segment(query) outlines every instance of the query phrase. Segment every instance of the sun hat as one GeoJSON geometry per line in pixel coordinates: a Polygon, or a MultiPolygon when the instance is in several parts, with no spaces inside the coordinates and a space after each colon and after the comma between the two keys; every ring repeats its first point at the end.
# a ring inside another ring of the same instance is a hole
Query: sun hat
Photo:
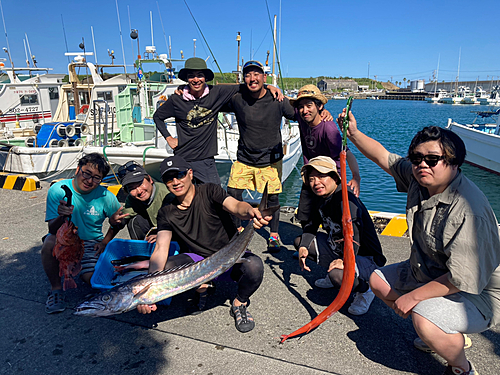
{"type": "Polygon", "coordinates": [[[122,186],[125,186],[129,184],[135,183],[142,182],[144,178],[148,176],[148,174],[143,167],[134,161],[130,161],[125,164],[118,169],[118,175],[120,179],[122,186]]]}
{"type": "Polygon", "coordinates": [[[187,75],[193,71],[202,71],[205,76],[206,83],[214,79],[214,73],[209,69],[207,67],[205,60],[195,57],[193,57],[186,60],[184,68],[179,71],[178,76],[180,79],[186,82],[188,81],[187,75]]]}
{"type": "Polygon", "coordinates": [[[308,84],[300,88],[297,98],[291,99],[290,100],[290,104],[295,105],[300,99],[305,98],[313,98],[319,100],[324,104],[325,104],[329,101],[328,100],[320,91],[317,86],[316,86],[312,84],[308,84]]]}
{"type": "Polygon", "coordinates": [[[192,169],[191,168],[190,164],[181,157],[175,155],[171,157],[167,157],[162,163],[160,167],[160,173],[162,177],[168,172],[173,171],[186,171],[190,169],[192,169]]]}
{"type": "Polygon", "coordinates": [[[318,156],[308,161],[310,162],[301,168],[301,176],[304,183],[308,183],[308,175],[311,168],[315,168],[318,172],[326,174],[333,172],[335,172],[340,180],[340,175],[339,175],[335,161],[329,157],[325,156],[318,156]]]}
{"type": "Polygon", "coordinates": [[[255,67],[259,69],[264,73],[264,68],[263,64],[258,61],[254,60],[248,60],[243,66],[243,74],[245,74],[245,70],[247,70],[252,67],[255,67]]]}

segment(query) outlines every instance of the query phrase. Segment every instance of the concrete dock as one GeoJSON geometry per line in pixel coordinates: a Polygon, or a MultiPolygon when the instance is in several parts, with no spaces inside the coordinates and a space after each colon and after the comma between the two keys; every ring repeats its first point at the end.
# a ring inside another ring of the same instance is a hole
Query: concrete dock
{"type": "MultiPolygon", "coordinates": [[[[332,302],[336,292],[314,288],[314,281],[325,275],[325,270],[311,264],[312,273],[300,272],[297,260],[293,259],[293,240],[300,232],[300,228],[290,222],[290,214],[282,214],[280,230],[283,246],[281,252],[272,255],[266,252],[266,230],[256,233],[249,248],[263,259],[265,266],[264,282],[252,298],[250,309],[256,323],[256,329],[244,335],[237,331],[229,314],[229,299],[236,295],[235,283],[218,283],[216,294],[210,298],[208,310],[197,316],[185,315],[191,292],[175,296],[170,307],[162,307],[155,313],[144,317],[135,311],[107,318],[74,317],[72,308],[93,290],[79,282],[79,289],[67,292],[68,309],[61,314],[45,314],[44,305],[50,286],[40,263],[41,238],[48,232],[44,220],[46,195],[49,185],[42,182],[42,189],[32,192],[0,189],[0,210],[2,219],[0,223],[0,323],[2,339],[0,343],[0,374],[202,374],[207,375],[230,374],[384,374],[441,374],[445,367],[441,357],[416,350],[412,345],[416,335],[410,319],[402,319],[376,298],[368,313],[362,316],[352,316],[346,311],[350,303],[315,330],[300,338],[293,338],[282,344],[278,343],[280,335],[289,333],[307,323],[332,302]]],[[[479,334],[471,334],[473,346],[466,351],[469,360],[473,362],[481,375],[500,373],[500,326],[479,334]]],[[[408,238],[379,236],[389,264],[408,258],[409,253],[408,238]]],[[[119,234],[119,238],[129,238],[125,229],[119,234]]]]}

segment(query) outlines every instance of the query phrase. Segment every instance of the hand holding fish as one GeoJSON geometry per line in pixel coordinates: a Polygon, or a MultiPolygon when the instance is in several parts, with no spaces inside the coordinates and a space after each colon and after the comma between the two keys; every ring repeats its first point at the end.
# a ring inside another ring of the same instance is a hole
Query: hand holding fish
{"type": "Polygon", "coordinates": [[[68,206],[66,201],[64,200],[59,200],[60,204],[58,207],[57,211],[60,216],[68,216],[72,215],[74,207],[75,206],[71,205],[68,206]]]}
{"type": "Polygon", "coordinates": [[[272,214],[269,214],[268,210],[264,210],[262,214],[257,208],[252,208],[249,211],[248,215],[252,217],[253,217],[253,225],[255,229],[259,229],[267,225],[269,225],[269,223],[272,218],[272,214]]]}
{"type": "MultiPolygon", "coordinates": [[[[347,135],[349,138],[353,136],[355,136],[358,131],[357,124],[356,120],[352,112],[349,112],[349,124],[347,130],[347,135]]],[[[343,113],[340,113],[337,119],[338,126],[342,129],[343,127],[343,123],[346,113],[346,109],[344,108],[342,112],[343,113]]]]}
{"type": "Polygon", "coordinates": [[[148,305],[144,304],[142,305],[137,305],[137,311],[142,314],[149,314],[152,312],[157,310],[157,306],[156,304],[152,304],[148,305]]]}
{"type": "Polygon", "coordinates": [[[306,261],[308,254],[308,249],[305,247],[300,247],[299,250],[299,266],[301,270],[311,271],[309,267],[307,266],[306,261]]]}
{"type": "Polygon", "coordinates": [[[130,215],[129,213],[123,214],[122,215],[123,207],[121,207],[109,218],[109,222],[111,226],[119,226],[121,225],[124,218],[129,216],[130,215]]]}

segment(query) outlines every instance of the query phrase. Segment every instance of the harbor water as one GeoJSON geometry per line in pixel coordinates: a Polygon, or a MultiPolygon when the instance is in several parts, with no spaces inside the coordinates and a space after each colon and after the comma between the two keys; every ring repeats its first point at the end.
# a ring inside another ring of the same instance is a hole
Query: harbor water
{"type": "MultiPolygon", "coordinates": [[[[390,151],[403,156],[407,154],[408,147],[415,133],[425,126],[436,126],[445,127],[449,118],[459,123],[471,123],[476,115],[470,111],[489,110],[487,106],[479,106],[432,104],[416,101],[381,100],[354,100],[352,110],[356,118],[359,129],[369,136],[377,140],[390,151]]],[[[348,145],[358,161],[361,177],[361,189],[360,198],[369,210],[399,213],[404,213],[406,205],[406,194],[397,192],[394,180],[371,161],[364,157],[349,141],[348,145]]],[[[497,190],[500,185],[500,176],[464,163],[461,169],[466,176],[470,179],[481,189],[488,199],[498,219],[500,218],[500,195],[497,190]]],[[[296,169],[289,177],[284,185],[284,193],[280,196],[281,205],[297,206],[301,185],[299,170],[302,165],[302,159],[296,169]]],[[[330,100],[325,106],[335,119],[346,104],[344,100],[330,100]]]]}

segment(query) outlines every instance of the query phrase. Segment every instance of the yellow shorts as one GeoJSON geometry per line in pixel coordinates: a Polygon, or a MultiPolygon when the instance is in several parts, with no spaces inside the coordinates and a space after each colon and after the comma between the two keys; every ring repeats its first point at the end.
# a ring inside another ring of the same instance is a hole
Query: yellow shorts
{"type": "Polygon", "coordinates": [[[268,194],[277,194],[282,192],[281,178],[282,176],[282,160],[277,162],[265,167],[256,167],[247,165],[237,161],[234,162],[231,168],[231,172],[227,186],[232,188],[241,189],[256,190],[261,193],[263,192],[267,181],[268,183],[268,194]]]}

